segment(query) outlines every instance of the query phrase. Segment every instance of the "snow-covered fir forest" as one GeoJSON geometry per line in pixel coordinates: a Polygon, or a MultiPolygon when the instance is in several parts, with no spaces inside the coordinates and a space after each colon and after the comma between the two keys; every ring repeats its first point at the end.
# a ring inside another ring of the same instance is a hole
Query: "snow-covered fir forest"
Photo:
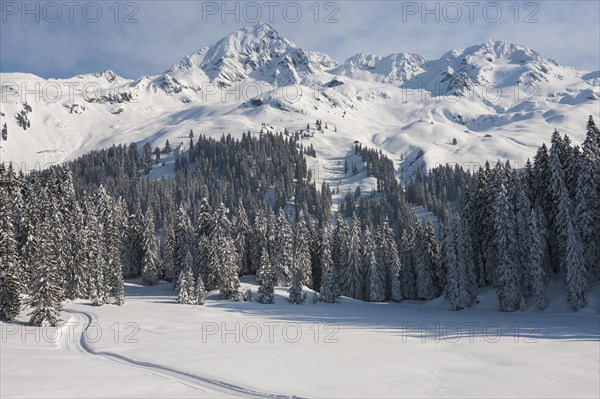
{"type": "MultiPolygon", "coordinates": [[[[320,302],[335,303],[343,296],[369,302],[445,299],[455,311],[473,306],[480,288],[494,287],[501,312],[524,310],[528,302],[543,312],[547,303],[546,286],[550,280],[564,280],[564,299],[573,313],[585,306],[588,287],[600,277],[600,132],[591,116],[580,125],[586,132],[584,143],[576,144],[556,130],[523,168],[512,168],[509,162],[488,163],[473,174],[457,166],[441,166],[419,174],[406,185],[398,183],[392,161],[381,152],[356,144],[354,149],[368,175],[377,179],[377,188],[367,193],[348,193],[338,209],[332,209],[332,189],[325,183],[317,188],[305,158],[316,154],[311,146],[304,146],[298,133],[243,134],[240,140],[227,136],[215,139],[191,132],[189,150],[176,155],[176,175],[172,178],[150,179],[147,173],[173,150],[168,142],[159,148],[119,145],[89,153],[71,162],[25,175],[10,164],[0,164],[0,317],[4,322],[16,319],[23,308],[29,310],[29,323],[38,326],[58,326],[64,301],[84,298],[96,306],[124,304],[124,279],[139,279],[149,286],[168,280],[180,304],[204,305],[206,293],[217,289],[222,300],[257,301],[267,306],[275,301],[275,287],[288,287],[290,303],[320,302]],[[437,215],[441,223],[438,233],[430,220],[420,222],[410,207],[416,202],[437,215]],[[241,276],[256,275],[257,292],[240,288],[241,276]],[[307,298],[306,288],[315,293],[307,298]]],[[[345,165],[345,174],[354,174],[358,165],[345,165]]]]}

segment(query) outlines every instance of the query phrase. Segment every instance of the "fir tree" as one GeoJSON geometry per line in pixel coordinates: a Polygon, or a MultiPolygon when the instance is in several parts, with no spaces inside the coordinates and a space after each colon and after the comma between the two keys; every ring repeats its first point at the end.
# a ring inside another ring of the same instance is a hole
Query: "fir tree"
{"type": "Polygon", "coordinates": [[[31,199],[24,203],[23,216],[23,222],[19,229],[20,233],[18,241],[19,254],[22,264],[23,277],[22,281],[25,287],[30,286],[33,270],[33,265],[36,261],[37,245],[35,232],[36,228],[41,222],[42,217],[41,212],[44,206],[42,199],[45,189],[42,185],[39,175],[35,174],[31,178],[28,185],[24,186],[24,196],[31,199]]]}
{"type": "Polygon", "coordinates": [[[177,215],[177,220],[175,228],[175,237],[173,261],[174,271],[174,276],[179,276],[181,271],[185,269],[185,260],[188,252],[192,252],[192,228],[190,219],[184,207],[180,205],[177,215]]]}
{"type": "Polygon", "coordinates": [[[400,280],[400,274],[401,266],[395,234],[386,218],[381,229],[381,238],[380,249],[381,257],[386,273],[386,298],[398,302],[402,300],[402,294],[400,280]]]}
{"type": "Polygon", "coordinates": [[[583,151],[580,161],[580,172],[577,179],[575,200],[576,198],[575,222],[579,236],[581,241],[585,265],[589,278],[593,281],[600,278],[600,146],[596,139],[597,133],[593,119],[590,117],[588,124],[588,132],[583,147],[583,151]]]}
{"type": "Polygon", "coordinates": [[[433,226],[429,223],[426,230],[417,222],[416,228],[417,240],[415,265],[416,273],[417,296],[421,299],[430,300],[437,296],[437,290],[435,284],[435,273],[438,268],[439,254],[437,244],[435,241],[435,235],[433,230],[433,226]]]}
{"type": "Polygon", "coordinates": [[[251,253],[250,262],[251,273],[257,273],[257,279],[260,283],[260,276],[259,272],[262,266],[262,251],[267,249],[268,244],[267,241],[267,220],[263,209],[259,209],[256,214],[254,226],[254,235],[252,236],[250,249],[251,253]]]}
{"type": "Polygon", "coordinates": [[[195,304],[198,305],[204,305],[205,301],[206,291],[204,287],[203,280],[203,279],[199,276],[196,283],[195,292],[195,304]]]}
{"type": "Polygon", "coordinates": [[[363,258],[363,269],[366,270],[366,274],[364,296],[369,302],[380,302],[385,300],[385,271],[378,262],[375,242],[368,225],[363,232],[362,254],[363,258]]]}
{"type": "MultiPolygon", "coordinates": [[[[582,308],[586,302],[585,297],[585,293],[588,284],[580,241],[575,231],[570,216],[567,212],[565,220],[566,249],[565,258],[566,277],[567,289],[567,300],[572,310],[576,312],[582,308]]],[[[563,198],[561,202],[561,207],[566,207],[567,199],[563,198]]]]}
{"type": "Polygon", "coordinates": [[[74,256],[72,235],[70,229],[77,229],[77,227],[70,225],[73,215],[73,206],[75,199],[70,173],[64,172],[62,168],[53,168],[47,182],[48,190],[52,204],[52,213],[46,216],[51,220],[52,229],[51,233],[55,242],[55,246],[57,250],[58,265],[58,269],[61,279],[61,286],[66,287],[70,270],[73,268],[74,256]]]}
{"type": "Polygon", "coordinates": [[[229,235],[230,223],[226,216],[227,208],[221,203],[217,209],[214,219],[214,227],[210,232],[208,237],[207,244],[210,248],[210,252],[211,262],[209,262],[210,270],[216,274],[211,278],[215,283],[224,299],[230,299],[236,296],[240,285],[237,271],[238,265],[238,260],[235,246],[233,241],[229,235]],[[216,264],[211,263],[213,259],[216,259],[216,264]]]}
{"type": "Polygon", "coordinates": [[[17,277],[19,279],[20,289],[23,292],[27,287],[27,281],[28,275],[22,254],[21,248],[21,244],[24,240],[24,231],[28,224],[25,219],[26,217],[26,206],[23,199],[24,189],[24,179],[21,171],[17,175],[11,162],[6,169],[3,163],[0,163],[0,186],[6,196],[4,200],[5,202],[5,217],[9,217],[12,222],[13,232],[13,237],[15,241],[15,256],[18,262],[17,277]]]}
{"type": "Polygon", "coordinates": [[[123,230],[127,228],[127,214],[126,205],[122,199],[116,201],[111,198],[110,202],[114,205],[112,216],[107,223],[105,234],[106,240],[110,240],[110,243],[107,242],[107,278],[110,289],[110,294],[114,299],[114,303],[119,306],[124,304],[124,279],[122,266],[123,262],[123,254],[124,234],[123,230]]]}
{"type": "Polygon", "coordinates": [[[272,266],[270,258],[269,253],[264,247],[261,251],[260,267],[259,272],[259,277],[260,285],[258,290],[259,294],[259,302],[265,304],[270,304],[274,303],[274,298],[275,276],[272,266]]]}
{"type": "Polygon", "coordinates": [[[16,319],[19,313],[21,305],[20,293],[21,291],[21,285],[19,279],[19,263],[17,251],[17,243],[15,239],[12,218],[12,213],[9,207],[9,203],[6,191],[0,185],[0,320],[9,321],[16,319]]]}
{"type": "Polygon", "coordinates": [[[236,218],[233,224],[233,236],[239,257],[238,256],[239,263],[238,270],[240,275],[250,274],[250,244],[251,226],[245,209],[243,203],[239,201],[236,218]]]}
{"type": "Polygon", "coordinates": [[[567,228],[568,220],[572,221],[572,203],[569,196],[569,192],[566,183],[566,178],[563,161],[565,151],[563,139],[555,131],[552,137],[553,144],[550,153],[550,188],[549,186],[551,201],[550,216],[550,221],[552,229],[551,233],[556,245],[550,247],[555,249],[558,261],[556,271],[566,272],[567,234],[567,228]]]}
{"type": "MultiPolygon", "coordinates": [[[[80,226],[79,230],[72,229],[71,234],[71,247],[74,252],[72,255],[73,259],[72,268],[67,270],[66,283],[66,290],[67,298],[71,299],[82,298],[88,298],[90,291],[90,272],[89,267],[90,263],[88,259],[88,246],[90,243],[90,237],[92,233],[88,230],[89,226],[85,224],[83,212],[77,204],[73,213],[73,226],[80,226]]],[[[119,263],[119,269],[122,267],[119,263]]]]}
{"type": "MultiPolygon", "coordinates": [[[[266,221],[265,244],[265,250],[269,251],[269,256],[273,266],[273,259],[275,255],[276,251],[276,237],[278,233],[276,229],[275,216],[270,203],[266,207],[265,219],[266,221]]],[[[273,269],[273,273],[275,273],[275,269],[273,269]]]]}
{"type": "Polygon", "coordinates": [[[296,256],[292,265],[291,278],[291,285],[289,289],[289,301],[294,304],[303,304],[306,299],[306,294],[303,290],[304,272],[302,267],[296,256]]]}
{"type": "Polygon", "coordinates": [[[453,310],[461,310],[467,307],[470,302],[470,297],[468,287],[467,269],[465,263],[461,261],[457,255],[459,251],[457,245],[457,235],[459,227],[459,221],[454,218],[444,224],[444,231],[443,238],[444,242],[442,246],[443,250],[443,257],[447,271],[446,286],[444,290],[444,296],[451,306],[453,310]]]}
{"type": "Polygon", "coordinates": [[[356,213],[353,213],[352,226],[349,241],[349,245],[347,265],[345,272],[342,277],[343,286],[347,288],[345,295],[355,299],[363,299],[363,286],[364,282],[362,261],[361,252],[361,229],[360,222],[356,213]]]}
{"type": "Polygon", "coordinates": [[[514,255],[518,269],[521,273],[522,285],[529,286],[527,268],[528,270],[528,255],[529,251],[528,240],[528,221],[531,211],[531,205],[524,186],[523,187],[522,178],[517,172],[513,170],[508,184],[508,194],[515,220],[514,233],[515,252],[514,255]]]}
{"type": "Polygon", "coordinates": [[[514,231],[515,225],[514,218],[508,198],[505,184],[506,180],[504,172],[501,168],[497,167],[496,181],[493,189],[495,198],[493,203],[494,215],[494,224],[496,232],[494,239],[495,258],[494,263],[497,268],[497,291],[500,304],[500,310],[509,312],[514,311],[522,307],[524,303],[518,267],[513,256],[515,250],[514,235],[514,231]]]}
{"type": "Polygon", "coordinates": [[[309,236],[310,234],[304,214],[302,210],[299,211],[296,227],[296,234],[294,251],[295,259],[302,271],[303,275],[302,283],[308,287],[312,287],[312,268],[309,244],[309,236]]]}
{"type": "Polygon", "coordinates": [[[351,280],[349,278],[350,274],[349,269],[349,238],[348,227],[340,211],[337,216],[335,228],[333,234],[332,256],[333,260],[333,268],[339,279],[340,293],[348,295],[350,288],[349,284],[351,280]]]}
{"type": "Polygon", "coordinates": [[[534,183],[530,190],[532,194],[531,202],[535,205],[539,205],[543,213],[543,217],[548,227],[545,246],[548,248],[547,261],[548,272],[555,272],[558,268],[558,245],[556,241],[553,223],[554,216],[553,207],[553,195],[551,191],[551,181],[550,158],[545,143],[538,150],[534,159],[533,173],[534,177],[534,183]]]}
{"type": "Polygon", "coordinates": [[[164,275],[165,279],[169,281],[173,281],[175,277],[174,272],[175,268],[174,264],[175,246],[175,232],[173,227],[170,223],[165,226],[163,238],[162,242],[163,248],[163,253],[164,275]]]}
{"type": "Polygon", "coordinates": [[[158,272],[160,259],[159,260],[158,249],[154,224],[154,215],[151,208],[149,208],[145,216],[145,223],[142,238],[142,265],[141,269],[142,279],[145,285],[153,286],[157,284],[159,280],[158,272]]]}
{"type": "Polygon", "coordinates": [[[543,261],[543,249],[542,240],[545,235],[542,231],[544,227],[540,221],[541,215],[541,211],[534,209],[529,216],[528,225],[529,241],[528,239],[529,248],[529,252],[527,260],[527,271],[529,275],[529,279],[531,286],[531,292],[535,300],[536,307],[540,312],[546,309],[545,292],[543,261]]]}
{"type": "Polygon", "coordinates": [[[459,217],[457,213],[454,217],[456,225],[454,229],[455,235],[456,256],[461,268],[460,274],[464,268],[466,283],[465,289],[468,295],[468,306],[475,300],[477,295],[478,279],[475,268],[473,249],[471,237],[467,220],[459,217]]]}
{"type": "Polygon", "coordinates": [[[491,191],[491,182],[492,174],[489,162],[486,161],[485,168],[480,168],[478,175],[478,180],[473,199],[473,217],[472,221],[471,234],[475,255],[476,268],[478,276],[478,285],[483,286],[493,284],[495,267],[493,259],[494,253],[493,246],[495,231],[493,224],[489,222],[493,217],[493,194],[491,191]]]}
{"type": "Polygon", "coordinates": [[[106,272],[103,260],[100,260],[91,270],[91,277],[90,294],[92,301],[93,305],[97,306],[101,306],[109,302],[109,297],[108,288],[106,282],[106,272]]]}
{"type": "Polygon", "coordinates": [[[98,221],[97,212],[91,197],[85,197],[84,204],[86,225],[86,257],[87,269],[90,273],[88,287],[90,296],[94,305],[101,306],[108,302],[109,298],[109,290],[106,269],[105,243],[103,235],[103,225],[98,221]]]}
{"type": "Polygon", "coordinates": [[[321,238],[321,242],[319,258],[322,269],[322,277],[320,293],[324,302],[331,303],[339,302],[340,291],[339,282],[339,277],[332,258],[331,241],[331,234],[329,225],[325,224],[321,238]]]}
{"type": "Polygon", "coordinates": [[[193,262],[191,252],[188,250],[184,258],[183,267],[179,275],[176,289],[178,293],[177,302],[180,304],[193,304],[194,284],[194,278],[192,270],[192,264],[193,262]]]}
{"type": "Polygon", "coordinates": [[[145,226],[145,222],[139,202],[136,206],[136,211],[134,215],[129,216],[127,232],[125,240],[125,254],[124,271],[123,273],[126,278],[136,278],[141,277],[143,241],[143,234],[145,226]]]}
{"type": "Polygon", "coordinates": [[[194,233],[195,244],[194,263],[193,271],[195,276],[199,275],[203,276],[206,288],[210,290],[217,288],[218,258],[215,247],[210,245],[210,241],[214,239],[215,233],[216,223],[210,211],[210,206],[207,198],[203,198],[201,202],[194,233]]]}
{"type": "Polygon", "coordinates": [[[400,254],[401,258],[400,260],[402,267],[400,275],[401,289],[403,298],[408,299],[417,299],[417,295],[415,269],[414,263],[415,263],[413,254],[415,246],[415,235],[411,226],[407,226],[404,231],[401,237],[401,250],[400,254]]]}
{"type": "Polygon", "coordinates": [[[310,241],[317,244],[310,246],[311,264],[313,287],[315,291],[320,289],[322,283],[323,273],[323,266],[321,260],[321,255],[323,250],[322,246],[324,239],[322,236],[325,232],[324,227],[330,220],[324,220],[321,224],[320,229],[317,224],[310,227],[310,241]]]}
{"type": "Polygon", "coordinates": [[[277,234],[275,238],[275,252],[273,262],[274,267],[277,280],[277,285],[282,286],[287,286],[290,281],[290,277],[293,259],[294,241],[293,233],[284,212],[280,209],[276,224],[277,234]]]}
{"type": "Polygon", "coordinates": [[[48,221],[44,220],[36,231],[36,235],[37,249],[34,256],[33,273],[33,283],[31,289],[31,295],[29,301],[29,305],[32,309],[30,323],[35,326],[57,326],[60,320],[60,313],[62,309],[62,301],[63,293],[60,285],[61,279],[58,273],[58,266],[57,251],[53,240],[50,235],[51,227],[48,221]]]}

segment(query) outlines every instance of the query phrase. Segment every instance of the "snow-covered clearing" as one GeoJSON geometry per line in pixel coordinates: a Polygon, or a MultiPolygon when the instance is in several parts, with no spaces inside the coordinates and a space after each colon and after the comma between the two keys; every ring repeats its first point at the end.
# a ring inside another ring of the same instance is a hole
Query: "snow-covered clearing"
{"type": "MultiPolygon", "coordinates": [[[[310,299],[302,306],[287,303],[287,289],[277,289],[276,304],[270,305],[221,301],[216,291],[209,295],[205,306],[177,305],[171,284],[163,283],[155,287],[143,287],[137,280],[126,283],[127,303],[123,306],[93,307],[83,300],[66,304],[60,333],[54,328],[40,329],[20,324],[1,324],[1,397],[233,397],[237,396],[270,397],[278,396],[321,397],[598,397],[600,393],[600,283],[595,283],[589,291],[588,305],[576,314],[569,312],[564,302],[561,282],[552,282],[548,290],[549,306],[544,314],[534,311],[498,313],[496,295],[492,289],[481,290],[476,306],[460,312],[451,312],[442,298],[429,302],[369,303],[343,298],[340,304],[311,303],[310,299]]],[[[243,285],[256,290],[251,278],[245,278],[243,285]]]]}

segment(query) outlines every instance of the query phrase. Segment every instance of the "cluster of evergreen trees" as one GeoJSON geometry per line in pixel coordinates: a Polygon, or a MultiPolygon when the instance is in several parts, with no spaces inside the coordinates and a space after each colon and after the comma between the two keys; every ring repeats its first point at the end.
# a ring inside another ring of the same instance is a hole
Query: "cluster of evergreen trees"
{"type": "Polygon", "coordinates": [[[600,278],[600,134],[591,116],[587,125],[587,135],[582,147],[573,146],[568,136],[561,137],[558,131],[553,132],[550,149],[544,144],[538,150],[533,163],[528,161],[524,170],[511,169],[510,163],[497,163],[493,169],[488,162],[475,176],[475,185],[465,191],[462,208],[445,225],[441,235],[442,260],[447,276],[446,297],[457,310],[471,305],[476,288],[491,285],[497,288],[501,311],[513,311],[524,307],[526,298],[533,297],[539,310],[545,309],[544,289],[547,283],[553,276],[565,276],[568,304],[575,312],[585,305],[585,292],[590,282],[600,278]]]}
{"type": "MultiPolygon", "coordinates": [[[[243,207],[240,208],[239,219],[243,226],[239,226],[236,218],[236,226],[232,225],[227,215],[228,211],[222,203],[212,212],[207,199],[202,199],[200,207],[200,211],[197,219],[193,225],[184,207],[179,208],[177,220],[174,227],[168,226],[165,237],[165,245],[164,264],[166,268],[165,277],[175,280],[180,303],[203,303],[205,291],[218,289],[224,299],[234,298],[238,294],[239,282],[239,274],[241,270],[241,261],[233,234],[242,233],[248,221],[243,207]]],[[[240,242],[244,241],[247,237],[240,237],[240,242]]]]}
{"type": "MultiPolygon", "coordinates": [[[[399,185],[391,160],[378,151],[356,146],[355,151],[363,158],[368,174],[378,178],[377,189],[366,195],[357,190],[347,195],[333,224],[331,191],[325,183],[318,192],[304,160],[305,151],[298,137],[279,134],[243,135],[239,141],[225,135],[219,140],[199,136],[186,153],[176,153],[176,178],[149,179],[144,176],[160,160],[147,144],[140,154],[135,144],[95,151],[68,164],[25,176],[8,165],[0,165],[0,319],[15,319],[24,299],[32,309],[31,320],[35,325],[56,324],[63,299],[88,298],[98,305],[123,302],[123,278],[140,278],[149,286],[163,279],[174,281],[179,303],[202,304],[207,291],[218,290],[224,299],[249,300],[250,292],[240,292],[240,275],[257,275],[259,302],[273,303],[275,286],[289,286],[289,301],[299,304],[305,302],[304,285],[320,292],[314,299],[336,303],[340,295],[373,302],[409,299],[431,299],[443,294],[457,311],[473,304],[478,287],[496,286],[502,311],[521,309],[531,296],[540,310],[545,307],[544,288],[551,277],[565,275],[568,302],[575,312],[585,304],[584,294],[589,282],[600,278],[600,133],[590,117],[585,141],[581,149],[555,131],[549,149],[543,144],[532,163],[519,171],[499,162],[493,169],[488,163],[474,174],[450,166],[438,167],[409,185],[406,191],[399,185]],[[438,240],[431,222],[421,223],[411,210],[409,199],[436,209],[444,221],[438,240]]],[[[170,146],[157,152],[165,155],[173,151],[170,146]]]]}
{"type": "Polygon", "coordinates": [[[57,324],[62,302],[66,299],[89,298],[97,305],[108,303],[123,304],[124,298],[121,253],[122,233],[127,215],[123,201],[114,200],[101,188],[92,195],[85,195],[80,201],[76,199],[71,173],[68,167],[56,167],[42,173],[33,172],[26,176],[16,172],[11,165],[0,164],[0,319],[5,320],[14,320],[24,304],[31,308],[31,323],[40,326],[57,324]]]}
{"type": "Polygon", "coordinates": [[[148,166],[157,165],[152,159],[150,148],[145,144],[142,156],[135,142],[128,146],[116,145],[108,149],[93,151],[72,162],[74,184],[77,195],[94,191],[102,184],[111,196],[126,199],[129,211],[134,212],[137,204],[143,209],[152,208],[155,219],[155,226],[159,234],[166,225],[175,221],[179,206],[183,204],[193,221],[197,218],[202,199],[207,197],[213,208],[223,202],[227,209],[235,210],[241,201],[252,221],[258,209],[263,207],[267,194],[275,211],[285,206],[293,199],[297,210],[321,219],[331,213],[331,194],[328,187],[319,193],[304,159],[304,148],[295,136],[289,137],[282,134],[270,134],[252,135],[245,132],[240,139],[234,139],[229,135],[216,139],[201,136],[195,141],[191,137],[189,150],[184,153],[176,149],[175,168],[177,172],[175,178],[150,179],[145,176],[148,166]]]}
{"type": "Polygon", "coordinates": [[[451,216],[453,211],[459,209],[463,204],[464,193],[475,184],[474,174],[457,164],[453,165],[446,164],[430,169],[427,174],[417,173],[414,179],[407,184],[406,191],[406,196],[410,202],[421,205],[436,215],[440,221],[447,221],[451,216]]]}

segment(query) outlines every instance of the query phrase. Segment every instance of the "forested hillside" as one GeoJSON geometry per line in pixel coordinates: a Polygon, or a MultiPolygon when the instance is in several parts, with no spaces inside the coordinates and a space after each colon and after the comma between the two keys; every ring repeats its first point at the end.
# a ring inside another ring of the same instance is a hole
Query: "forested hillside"
{"type": "Polygon", "coordinates": [[[252,293],[240,290],[239,276],[257,275],[259,302],[272,303],[274,286],[289,286],[290,302],[304,303],[303,285],[317,290],[314,301],[337,302],[340,295],[373,302],[409,299],[429,300],[443,295],[455,310],[466,308],[476,301],[478,287],[496,286],[501,311],[524,309],[531,300],[539,310],[544,310],[546,301],[544,289],[550,279],[562,278],[566,283],[565,299],[575,312],[585,305],[587,284],[600,278],[600,133],[590,116],[585,142],[579,147],[555,130],[548,147],[544,144],[525,168],[513,169],[508,161],[486,164],[473,174],[458,167],[442,166],[419,175],[405,188],[399,184],[393,162],[381,152],[356,145],[354,153],[362,158],[367,175],[377,179],[377,189],[365,194],[358,190],[346,196],[339,209],[332,209],[332,189],[325,183],[317,187],[305,160],[316,155],[313,148],[304,148],[298,135],[287,133],[243,134],[240,140],[225,135],[218,140],[201,136],[195,141],[191,133],[189,151],[176,154],[174,178],[151,179],[149,171],[174,150],[167,142],[160,148],[119,145],[89,153],[73,162],[24,175],[11,164],[0,165],[0,268],[0,315],[3,320],[15,319],[24,304],[32,308],[31,322],[36,325],[56,325],[63,300],[89,297],[95,305],[123,303],[123,278],[141,278],[149,286],[163,279],[173,281],[180,303],[202,304],[206,291],[218,290],[224,299],[251,300],[252,293]],[[409,204],[420,203],[438,215],[443,225],[437,238],[432,222],[420,223],[409,204]]]}

